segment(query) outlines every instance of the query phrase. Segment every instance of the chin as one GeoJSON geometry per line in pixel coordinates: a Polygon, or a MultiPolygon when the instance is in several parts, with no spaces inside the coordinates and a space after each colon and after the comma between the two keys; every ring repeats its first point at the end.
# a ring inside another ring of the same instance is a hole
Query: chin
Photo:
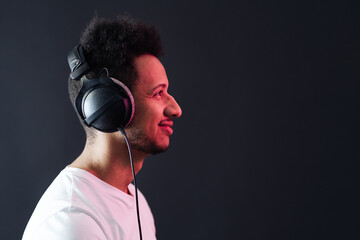
{"type": "Polygon", "coordinates": [[[165,143],[158,143],[149,141],[145,143],[144,142],[140,143],[132,143],[132,148],[145,153],[148,154],[152,155],[164,152],[168,149],[169,145],[169,142],[165,143]]]}
{"type": "Polygon", "coordinates": [[[160,144],[162,145],[158,144],[154,145],[151,147],[151,152],[148,152],[153,155],[156,154],[164,152],[168,149],[169,145],[168,143],[166,144],[160,144]]]}

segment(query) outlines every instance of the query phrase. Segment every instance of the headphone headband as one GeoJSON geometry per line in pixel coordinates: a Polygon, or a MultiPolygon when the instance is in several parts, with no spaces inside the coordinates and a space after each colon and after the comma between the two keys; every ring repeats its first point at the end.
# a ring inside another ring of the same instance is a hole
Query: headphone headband
{"type": "Polygon", "coordinates": [[[86,62],[82,46],[80,44],[75,46],[73,50],[69,52],[67,60],[71,70],[70,77],[75,80],[78,80],[90,70],[90,68],[87,62],[86,62]]]}

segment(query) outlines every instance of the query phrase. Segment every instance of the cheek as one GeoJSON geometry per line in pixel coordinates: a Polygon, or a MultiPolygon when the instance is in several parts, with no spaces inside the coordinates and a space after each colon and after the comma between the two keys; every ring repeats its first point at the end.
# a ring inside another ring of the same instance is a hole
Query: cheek
{"type": "Polygon", "coordinates": [[[159,121],[153,113],[154,112],[148,111],[150,110],[142,109],[144,110],[139,110],[138,114],[135,113],[134,120],[135,120],[135,124],[143,126],[145,129],[149,130],[154,128],[158,125],[159,121]]]}
{"type": "Polygon", "coordinates": [[[133,118],[134,122],[135,122],[139,123],[143,121],[147,116],[148,114],[149,116],[148,109],[148,108],[142,104],[136,104],[135,102],[135,107],[134,120],[133,118]]]}
{"type": "Polygon", "coordinates": [[[144,102],[140,102],[137,106],[135,102],[135,112],[134,116],[133,123],[138,126],[143,126],[146,130],[153,131],[154,131],[160,122],[163,118],[163,109],[160,105],[159,107],[159,102],[153,101],[149,101],[148,103],[144,104],[144,102]]]}
{"type": "MultiPolygon", "coordinates": [[[[148,120],[149,121],[160,121],[162,118],[162,111],[158,104],[152,103],[154,104],[149,104],[141,106],[139,106],[139,115],[141,115],[141,117],[148,120]]],[[[135,113],[136,115],[136,112],[135,113]]]]}

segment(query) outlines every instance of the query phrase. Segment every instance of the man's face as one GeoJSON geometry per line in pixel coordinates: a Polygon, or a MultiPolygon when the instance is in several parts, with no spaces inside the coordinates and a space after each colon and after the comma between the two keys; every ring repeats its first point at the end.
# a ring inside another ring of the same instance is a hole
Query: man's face
{"type": "Polygon", "coordinates": [[[179,118],[182,112],[181,109],[173,97],[168,92],[168,87],[169,85],[165,70],[160,61],[155,57],[151,55],[142,55],[135,59],[134,64],[138,74],[138,78],[132,90],[135,101],[135,112],[133,120],[126,129],[127,134],[132,147],[134,149],[150,154],[155,154],[165,151],[169,145],[169,137],[173,132],[172,127],[174,118],[179,118]]]}

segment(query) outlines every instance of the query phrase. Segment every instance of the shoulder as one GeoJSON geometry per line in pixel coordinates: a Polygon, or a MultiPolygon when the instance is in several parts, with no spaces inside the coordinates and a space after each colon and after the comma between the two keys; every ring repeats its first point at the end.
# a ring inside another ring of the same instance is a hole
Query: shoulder
{"type": "Polygon", "coordinates": [[[79,199],[78,195],[82,192],[78,187],[79,181],[86,182],[86,181],[72,173],[67,167],[58,175],[45,192],[36,207],[27,225],[22,240],[31,239],[92,239],[93,238],[83,237],[93,235],[97,237],[102,236],[100,239],[104,239],[101,225],[94,214],[89,210],[91,206],[87,205],[85,200],[79,199]]]}
{"type": "Polygon", "coordinates": [[[103,229],[100,223],[90,214],[81,210],[77,209],[64,209],[50,216],[33,229],[30,225],[24,233],[23,240],[40,239],[38,240],[47,239],[59,240],[82,239],[106,239],[103,229]]]}

